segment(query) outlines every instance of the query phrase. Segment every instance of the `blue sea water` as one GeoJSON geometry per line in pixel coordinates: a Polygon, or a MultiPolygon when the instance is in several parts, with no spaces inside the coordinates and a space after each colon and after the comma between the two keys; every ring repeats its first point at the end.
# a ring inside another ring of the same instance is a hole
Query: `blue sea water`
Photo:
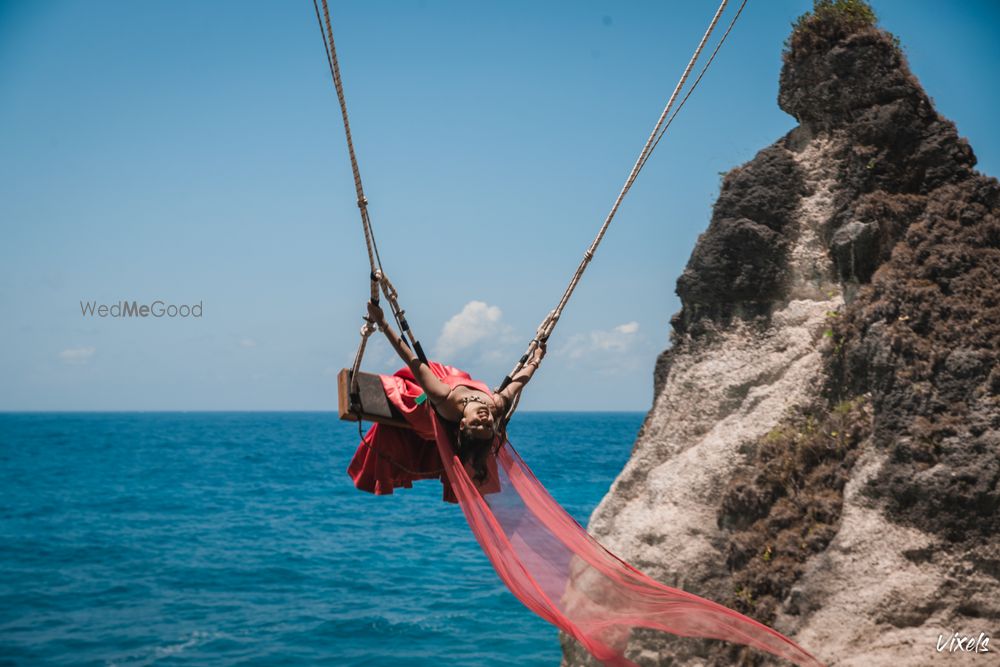
{"type": "MultiPolygon", "coordinates": [[[[430,479],[382,498],[355,490],[345,471],[357,444],[357,429],[328,413],[0,413],[0,665],[245,665],[432,666],[557,665],[561,655],[555,629],[522,606],[503,586],[473,538],[458,507],[441,501],[441,483],[430,479]]],[[[628,457],[643,416],[638,413],[520,413],[510,426],[511,441],[556,499],[583,525],[628,457]]]]}

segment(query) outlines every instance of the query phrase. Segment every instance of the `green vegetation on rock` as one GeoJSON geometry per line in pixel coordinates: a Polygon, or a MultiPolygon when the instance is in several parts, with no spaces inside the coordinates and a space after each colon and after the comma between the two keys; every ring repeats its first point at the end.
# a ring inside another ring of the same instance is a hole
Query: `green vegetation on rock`
{"type": "Polygon", "coordinates": [[[875,27],[877,18],[871,6],[864,0],[814,0],[813,11],[804,13],[792,24],[793,30],[786,42],[785,58],[798,57],[812,51],[820,45],[839,40],[850,34],[875,27]]]}

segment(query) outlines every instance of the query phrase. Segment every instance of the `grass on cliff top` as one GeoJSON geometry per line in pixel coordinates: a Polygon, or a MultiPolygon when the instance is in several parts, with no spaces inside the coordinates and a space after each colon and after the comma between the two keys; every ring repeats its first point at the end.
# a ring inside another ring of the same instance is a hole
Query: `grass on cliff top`
{"type": "Polygon", "coordinates": [[[802,15],[792,25],[793,31],[785,43],[784,57],[788,59],[801,57],[821,46],[842,39],[848,35],[865,29],[875,27],[877,23],[877,18],[871,6],[864,0],[814,0],[813,10],[802,15]]]}

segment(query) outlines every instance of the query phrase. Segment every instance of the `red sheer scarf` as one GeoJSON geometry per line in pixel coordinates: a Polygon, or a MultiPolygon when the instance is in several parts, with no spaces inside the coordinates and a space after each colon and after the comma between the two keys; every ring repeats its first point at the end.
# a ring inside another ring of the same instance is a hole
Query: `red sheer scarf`
{"type": "MultiPolygon", "coordinates": [[[[441,477],[446,500],[458,501],[474,535],[500,577],[516,597],[534,612],[570,635],[605,665],[637,667],[626,655],[633,628],[648,628],[682,636],[716,639],[748,645],[805,667],[822,667],[820,662],[792,641],[768,627],[726,607],[660,583],[632,567],[601,546],[547,492],[508,441],[491,460],[489,480],[477,487],[454,452],[451,431],[429,407],[403,405],[405,415],[416,423],[417,431],[401,436],[400,430],[374,426],[357,452],[351,473],[359,487],[386,494],[421,477],[441,477]],[[404,448],[414,438],[424,442],[417,450],[410,450],[410,463],[425,465],[423,476],[396,470],[395,476],[385,474],[379,487],[379,475],[364,475],[378,464],[382,441],[390,444],[398,456],[409,456],[404,448]],[[434,445],[436,457],[427,452],[427,445],[434,445]]],[[[458,370],[434,364],[435,373],[458,372],[452,381],[463,384],[472,379],[458,370]]],[[[399,392],[399,374],[386,382],[395,388],[389,398],[395,402],[408,391],[399,392]]]]}

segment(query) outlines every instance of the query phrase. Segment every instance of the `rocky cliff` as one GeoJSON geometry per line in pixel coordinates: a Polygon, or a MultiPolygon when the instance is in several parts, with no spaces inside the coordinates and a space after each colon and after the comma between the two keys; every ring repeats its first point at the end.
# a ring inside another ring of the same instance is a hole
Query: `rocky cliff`
{"type": "MultiPolygon", "coordinates": [[[[868,6],[858,0],[822,1],[795,26],[785,52],[778,103],[800,126],[725,176],[708,229],[702,234],[677,285],[683,308],[673,319],[672,347],[660,356],[654,373],[655,399],[627,465],[595,512],[588,528],[610,549],[660,580],[735,607],[791,636],[829,665],[925,665],[935,661],[938,636],[1000,631],[1000,226],[998,181],[976,172],[974,152],[941,115],[909,70],[896,38],[876,27],[868,6]]],[[[720,643],[635,634],[628,655],[643,665],[771,664],[767,657],[720,643]]],[[[953,656],[976,664],[996,658],[1000,634],[988,654],[953,656]]],[[[566,644],[565,665],[591,664],[573,645],[566,644]]]]}

